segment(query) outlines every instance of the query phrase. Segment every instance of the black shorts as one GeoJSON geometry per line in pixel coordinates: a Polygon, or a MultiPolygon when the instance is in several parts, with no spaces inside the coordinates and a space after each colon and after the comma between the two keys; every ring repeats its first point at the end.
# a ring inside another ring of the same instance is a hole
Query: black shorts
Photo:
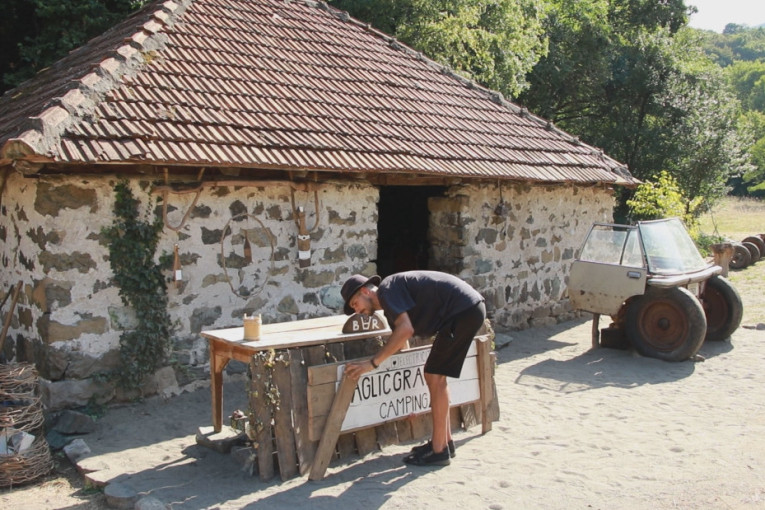
{"type": "Polygon", "coordinates": [[[486,315],[485,303],[481,302],[476,305],[454,316],[437,334],[424,368],[425,373],[443,375],[456,378],[460,376],[463,364],[471,344],[476,334],[485,321],[486,315]]]}

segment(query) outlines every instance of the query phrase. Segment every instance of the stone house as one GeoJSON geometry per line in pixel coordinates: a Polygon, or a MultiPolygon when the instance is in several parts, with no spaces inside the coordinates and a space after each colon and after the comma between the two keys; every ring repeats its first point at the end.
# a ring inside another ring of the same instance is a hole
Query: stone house
{"type": "Polygon", "coordinates": [[[412,268],[443,270],[464,278],[484,294],[495,329],[518,329],[572,318],[565,291],[571,261],[591,222],[611,220],[614,186],[636,182],[622,165],[543,120],[325,4],[302,0],[168,0],[155,2],[0,98],[0,217],[1,297],[23,284],[2,350],[3,359],[35,362],[43,380],[47,405],[53,409],[115,398],[115,389],[94,376],[118,363],[119,336],[136,321],[121,299],[111,271],[103,230],[114,223],[115,184],[125,180],[147,215],[161,214],[164,224],[157,254],[177,255],[175,269],[167,268],[168,311],[174,322],[174,365],[158,372],[153,391],[171,392],[205,383],[209,373],[206,344],[199,331],[240,325],[244,314],[260,313],[266,323],[341,313],[340,286],[351,273],[386,274],[412,268]]]}

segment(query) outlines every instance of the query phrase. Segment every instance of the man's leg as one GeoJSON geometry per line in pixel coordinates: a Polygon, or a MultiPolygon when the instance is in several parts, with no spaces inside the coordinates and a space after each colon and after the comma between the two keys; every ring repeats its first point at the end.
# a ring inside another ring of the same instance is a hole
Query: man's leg
{"type": "Polygon", "coordinates": [[[437,453],[443,452],[451,435],[449,417],[449,396],[446,376],[435,374],[425,373],[425,379],[429,389],[431,404],[431,411],[433,423],[432,444],[432,450],[437,453]]]}

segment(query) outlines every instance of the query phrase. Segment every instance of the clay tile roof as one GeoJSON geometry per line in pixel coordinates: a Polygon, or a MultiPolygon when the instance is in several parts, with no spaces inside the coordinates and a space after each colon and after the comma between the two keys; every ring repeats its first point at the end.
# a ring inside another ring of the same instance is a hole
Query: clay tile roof
{"type": "Polygon", "coordinates": [[[213,165],[228,167],[313,170],[355,173],[394,173],[557,182],[634,183],[625,166],[502,98],[500,94],[481,88],[381,33],[320,2],[301,0],[168,0],[155,2],[0,98],[0,164],[19,159],[66,164],[104,164],[129,162],[162,165],[213,165]]]}

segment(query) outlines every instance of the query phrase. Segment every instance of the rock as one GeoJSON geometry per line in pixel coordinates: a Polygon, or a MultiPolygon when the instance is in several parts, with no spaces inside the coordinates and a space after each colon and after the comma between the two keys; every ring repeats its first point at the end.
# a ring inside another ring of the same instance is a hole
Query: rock
{"type": "Polygon", "coordinates": [[[85,457],[91,453],[90,449],[84,440],[78,438],[74,440],[63,448],[63,450],[69,460],[75,465],[79,459],[85,457]]]}
{"type": "Polygon", "coordinates": [[[149,496],[140,498],[135,504],[134,510],[166,510],[170,508],[158,499],[152,496],[149,496]]]}
{"type": "Polygon", "coordinates": [[[129,510],[133,509],[138,499],[138,494],[136,490],[125,484],[114,482],[116,483],[111,483],[105,487],[104,492],[105,498],[108,505],[113,508],[129,510]]]}
{"type": "Polygon", "coordinates": [[[64,410],[60,415],[53,428],[53,430],[62,434],[86,434],[95,431],[96,427],[96,421],[90,416],[80,412],[69,410],[64,410]]]}
{"type": "Polygon", "coordinates": [[[46,434],[46,440],[51,449],[56,451],[62,449],[69,443],[73,440],[73,438],[65,436],[54,430],[52,430],[46,434]]]}
{"type": "Polygon", "coordinates": [[[225,454],[229,453],[234,445],[242,445],[246,440],[246,435],[242,432],[235,431],[229,427],[223,427],[221,432],[215,433],[213,427],[210,426],[206,427],[200,427],[196,436],[196,442],[200,445],[225,454]]]}

